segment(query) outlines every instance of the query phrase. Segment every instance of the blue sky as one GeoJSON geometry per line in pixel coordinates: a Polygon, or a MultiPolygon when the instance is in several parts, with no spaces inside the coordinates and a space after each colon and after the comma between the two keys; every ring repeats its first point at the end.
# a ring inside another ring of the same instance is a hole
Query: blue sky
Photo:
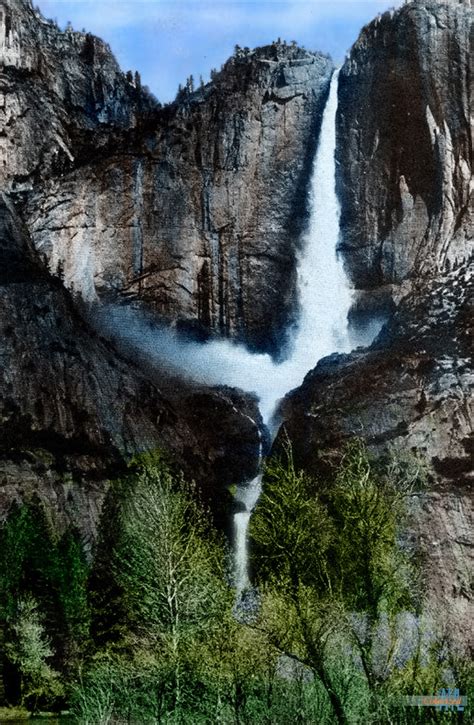
{"type": "Polygon", "coordinates": [[[278,37],[288,41],[295,40],[309,49],[329,52],[337,62],[341,62],[347,50],[356,39],[362,26],[380,12],[400,4],[402,0],[215,0],[211,2],[200,0],[35,0],[46,17],[56,19],[62,28],[70,21],[76,30],[86,30],[100,36],[109,43],[123,70],[139,70],[143,81],[162,102],[173,100],[179,83],[192,74],[197,80],[201,74],[206,82],[212,67],[218,68],[231,54],[235,44],[252,47],[269,43],[278,37]]]}

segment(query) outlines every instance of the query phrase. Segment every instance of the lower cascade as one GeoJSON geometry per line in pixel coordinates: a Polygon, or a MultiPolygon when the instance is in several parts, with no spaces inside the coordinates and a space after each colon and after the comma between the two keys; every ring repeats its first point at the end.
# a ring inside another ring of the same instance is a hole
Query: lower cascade
{"type": "MultiPolygon", "coordinates": [[[[310,219],[303,249],[298,262],[298,288],[300,303],[300,317],[298,327],[294,333],[291,357],[272,371],[272,386],[261,399],[261,411],[265,424],[270,425],[278,402],[285,393],[301,384],[306,374],[323,357],[334,352],[348,352],[351,348],[348,330],[348,314],[351,303],[351,291],[337,252],[339,233],[340,208],[336,193],[335,163],[336,137],[336,117],[338,97],[338,69],[331,78],[329,95],[323,116],[319,142],[313,165],[310,193],[310,219]]],[[[251,514],[261,492],[261,474],[248,483],[238,487],[236,498],[245,508],[234,515],[235,555],[235,586],[239,597],[249,585],[247,532],[251,514]]]]}

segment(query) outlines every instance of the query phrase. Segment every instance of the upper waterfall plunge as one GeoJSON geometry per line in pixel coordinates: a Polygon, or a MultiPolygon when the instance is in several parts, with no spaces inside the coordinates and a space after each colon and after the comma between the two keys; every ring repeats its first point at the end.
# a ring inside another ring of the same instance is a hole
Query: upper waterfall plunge
{"type": "Polygon", "coordinates": [[[300,300],[300,319],[294,342],[292,355],[288,363],[292,379],[302,379],[306,373],[320,358],[333,352],[347,352],[351,347],[348,331],[348,314],[351,302],[351,292],[341,261],[336,252],[339,239],[340,208],[336,193],[336,122],[338,79],[339,70],[334,72],[331,82],[330,90],[322,122],[319,142],[313,166],[310,195],[310,220],[303,250],[298,263],[298,288],[300,300]]]}
{"type": "Polygon", "coordinates": [[[185,374],[196,381],[213,385],[225,384],[258,394],[263,419],[268,425],[278,402],[287,392],[301,384],[307,372],[315,366],[319,359],[331,353],[348,351],[351,347],[347,324],[347,316],[351,301],[350,288],[336,250],[339,234],[339,207],[335,186],[335,162],[337,93],[338,71],[333,74],[328,98],[322,121],[319,143],[313,165],[310,192],[310,218],[298,262],[298,288],[300,304],[300,318],[292,338],[292,350],[289,358],[277,365],[268,354],[253,354],[244,347],[222,340],[203,343],[183,341],[173,330],[159,328],[131,307],[104,306],[99,313],[101,327],[118,340],[136,349],[172,373],[185,374]]]}

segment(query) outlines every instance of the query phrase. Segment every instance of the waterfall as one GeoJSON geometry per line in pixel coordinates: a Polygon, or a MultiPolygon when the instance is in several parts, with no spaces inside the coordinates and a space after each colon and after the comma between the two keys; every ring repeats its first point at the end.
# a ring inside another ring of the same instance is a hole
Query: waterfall
{"type": "Polygon", "coordinates": [[[336,122],[338,79],[339,71],[335,71],[331,80],[330,90],[322,122],[319,142],[312,170],[309,226],[302,255],[299,260],[298,271],[298,285],[301,309],[299,325],[294,342],[293,352],[287,366],[293,370],[292,377],[301,379],[318,360],[333,352],[347,352],[351,347],[348,331],[348,314],[351,303],[351,293],[341,260],[336,252],[339,236],[340,208],[336,193],[336,163],[335,159],[336,141],[336,122]]]}
{"type": "MultiPolygon", "coordinates": [[[[234,514],[234,580],[238,596],[250,585],[248,566],[248,546],[247,535],[250,518],[253,509],[261,493],[261,481],[262,477],[260,473],[250,483],[243,485],[237,487],[237,491],[234,499],[243,506],[244,509],[234,514]]],[[[262,444],[260,441],[259,462],[259,468],[262,460],[262,444]]]]}
{"type": "MultiPolygon", "coordinates": [[[[300,384],[309,370],[313,368],[319,359],[333,352],[347,352],[350,348],[347,317],[351,301],[351,294],[346,276],[336,250],[339,237],[339,224],[340,212],[335,183],[336,116],[337,106],[338,71],[335,71],[331,79],[329,95],[323,116],[319,142],[313,165],[310,193],[310,218],[302,252],[298,261],[298,288],[300,304],[300,318],[292,343],[291,357],[281,365],[275,366],[265,393],[261,398],[261,409],[265,422],[270,421],[278,402],[284,394],[300,384]]],[[[236,499],[246,507],[234,515],[235,584],[238,596],[249,586],[247,529],[252,510],[257,502],[261,489],[261,475],[248,484],[238,487],[236,499]]]]}
{"type": "MultiPolygon", "coordinates": [[[[133,308],[104,305],[94,311],[93,322],[133,356],[139,351],[142,357],[159,366],[159,370],[186,376],[208,385],[227,385],[258,394],[263,421],[269,426],[279,400],[288,392],[301,384],[306,374],[323,357],[334,352],[348,352],[351,348],[347,320],[351,297],[349,285],[336,251],[339,235],[339,207],[335,186],[335,161],[338,72],[331,79],[329,95],[323,116],[319,142],[313,165],[310,192],[310,219],[298,263],[298,288],[300,304],[299,323],[293,335],[291,357],[277,365],[268,354],[252,354],[243,346],[221,340],[202,343],[182,341],[174,330],[158,328],[155,323],[133,308]]],[[[235,581],[237,592],[241,593],[249,585],[247,539],[248,523],[261,489],[261,476],[238,487],[236,499],[242,509],[234,515],[235,581]]]]}

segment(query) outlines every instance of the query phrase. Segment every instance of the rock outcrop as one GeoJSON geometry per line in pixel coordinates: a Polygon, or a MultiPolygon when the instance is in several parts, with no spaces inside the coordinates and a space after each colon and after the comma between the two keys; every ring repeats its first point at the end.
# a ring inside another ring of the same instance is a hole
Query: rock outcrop
{"type": "Polygon", "coordinates": [[[201,335],[215,333],[243,341],[255,349],[278,353],[284,346],[285,332],[297,309],[295,257],[306,215],[306,192],[314,149],[333,66],[329,58],[280,43],[253,51],[239,49],[210,83],[194,91],[190,82],[173,103],[163,108],[140,88],[139,80],[121,73],[106,45],[94,37],[69,30],[63,33],[35,13],[25,0],[16,0],[3,7],[9,30],[3,29],[4,42],[2,88],[3,186],[24,203],[22,214],[36,248],[45,257],[50,270],[62,277],[67,286],[89,300],[96,297],[140,300],[160,318],[201,335]]]}
{"type": "Polygon", "coordinates": [[[416,0],[394,11],[384,13],[363,29],[340,73],[338,121],[338,187],[341,200],[342,246],[348,273],[359,290],[379,290],[374,299],[377,306],[384,291],[397,301],[410,289],[410,280],[435,276],[467,258],[471,252],[474,222],[474,186],[472,178],[473,126],[471,57],[473,49],[473,13],[470,5],[432,0],[416,0]]]}
{"type": "Polygon", "coordinates": [[[170,379],[165,382],[160,371],[145,373],[119,355],[111,345],[92,332],[78,314],[68,292],[39,265],[26,230],[9,201],[4,196],[0,202],[0,250],[2,262],[0,273],[0,521],[13,502],[36,497],[42,501],[59,530],[69,522],[78,527],[86,541],[94,540],[103,499],[110,479],[122,472],[125,459],[141,451],[159,448],[169,451],[188,476],[194,479],[218,516],[222,516],[228,503],[226,486],[255,475],[258,459],[261,421],[255,399],[231,389],[206,389],[170,379]]]}

